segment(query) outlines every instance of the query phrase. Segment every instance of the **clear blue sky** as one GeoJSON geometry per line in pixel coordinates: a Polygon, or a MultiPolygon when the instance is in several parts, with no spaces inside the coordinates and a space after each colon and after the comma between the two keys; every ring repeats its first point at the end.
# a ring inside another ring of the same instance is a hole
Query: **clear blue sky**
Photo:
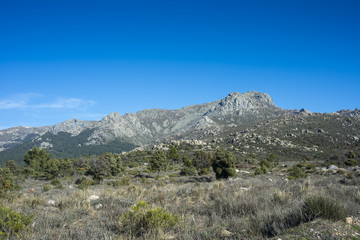
{"type": "Polygon", "coordinates": [[[316,112],[331,112],[343,109],[360,108],[360,1],[356,0],[236,0],[232,1],[220,0],[151,0],[50,0],[0,0],[0,129],[19,125],[32,126],[50,125],[69,119],[98,120],[108,113],[116,111],[121,114],[152,108],[176,109],[191,104],[199,104],[224,98],[229,92],[259,91],[269,93],[279,107],[291,109],[305,108],[316,112]]]}

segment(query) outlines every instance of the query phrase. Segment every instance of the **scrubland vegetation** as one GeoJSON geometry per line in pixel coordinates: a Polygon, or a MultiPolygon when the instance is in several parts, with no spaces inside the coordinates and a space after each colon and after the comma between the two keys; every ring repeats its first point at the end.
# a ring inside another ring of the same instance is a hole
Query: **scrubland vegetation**
{"type": "Polygon", "coordinates": [[[359,155],[357,148],[345,151],[343,158],[326,161],[292,161],[274,153],[258,156],[253,154],[242,156],[228,149],[200,150],[190,146],[176,146],[172,145],[160,150],[146,150],[120,154],[105,153],[99,156],[83,156],[72,159],[61,159],[53,158],[44,150],[33,148],[24,157],[24,166],[20,166],[13,161],[9,161],[0,168],[0,238],[7,239],[270,239],[360,239],[360,193],[359,184],[360,180],[359,155]]]}

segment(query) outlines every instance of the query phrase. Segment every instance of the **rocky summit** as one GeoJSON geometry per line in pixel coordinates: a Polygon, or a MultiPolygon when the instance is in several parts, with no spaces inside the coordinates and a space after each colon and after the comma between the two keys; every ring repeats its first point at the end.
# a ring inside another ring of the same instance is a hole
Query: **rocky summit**
{"type": "MultiPolygon", "coordinates": [[[[234,128],[244,128],[248,125],[271,119],[278,119],[282,117],[291,116],[309,117],[315,115],[306,109],[296,110],[287,110],[277,107],[269,95],[261,92],[250,91],[245,93],[232,92],[222,99],[198,105],[187,106],[177,110],[153,109],[140,111],[135,113],[129,113],[122,115],[116,112],[111,113],[99,121],[85,121],[73,119],[51,126],[37,127],[16,127],[0,131],[0,161],[4,161],[10,156],[16,159],[17,152],[21,157],[30,148],[37,146],[45,148],[57,156],[74,156],[84,154],[95,154],[105,151],[111,151],[115,152],[128,151],[136,147],[153,145],[168,141],[185,140],[205,140],[212,141],[211,136],[219,135],[229,131],[235,131],[234,128]]],[[[333,114],[334,116],[353,117],[359,117],[359,109],[353,110],[342,110],[333,114]]]]}

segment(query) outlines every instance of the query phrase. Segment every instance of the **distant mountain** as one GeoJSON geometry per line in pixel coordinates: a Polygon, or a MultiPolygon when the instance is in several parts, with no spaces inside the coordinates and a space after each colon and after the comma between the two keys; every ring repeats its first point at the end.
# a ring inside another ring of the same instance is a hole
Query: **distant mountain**
{"type": "Polygon", "coordinates": [[[353,110],[341,110],[336,112],[336,114],[343,115],[341,116],[354,117],[360,117],[360,109],[357,108],[353,110]]]}
{"type": "MultiPolygon", "coordinates": [[[[106,116],[100,121],[85,121],[73,119],[52,126],[38,127],[16,127],[0,131],[0,163],[10,159],[21,161],[24,154],[33,146],[38,146],[45,148],[55,156],[62,157],[73,157],[86,154],[98,154],[105,151],[119,152],[128,151],[136,147],[141,146],[156,144],[166,141],[184,139],[201,139],[231,130],[235,127],[245,126],[269,119],[279,119],[284,116],[309,116],[313,114],[305,109],[297,110],[285,110],[278,107],[274,104],[272,99],[268,94],[250,91],[243,94],[234,91],[224,98],[213,102],[189,106],[176,110],[153,109],[140,111],[136,113],[128,113],[124,115],[114,112],[106,116]]],[[[341,116],[359,116],[359,109],[353,111],[343,110],[336,113],[341,116]]]]}

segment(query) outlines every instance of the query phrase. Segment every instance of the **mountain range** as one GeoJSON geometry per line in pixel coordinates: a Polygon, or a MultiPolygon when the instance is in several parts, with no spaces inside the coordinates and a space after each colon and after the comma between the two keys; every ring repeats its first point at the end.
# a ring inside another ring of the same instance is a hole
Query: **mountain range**
{"type": "MultiPolygon", "coordinates": [[[[312,113],[304,109],[298,110],[288,110],[277,107],[270,96],[265,93],[251,91],[244,93],[232,92],[223,99],[204,104],[187,106],[177,110],[152,109],[121,115],[116,112],[111,113],[99,121],[87,121],[72,119],[52,126],[36,127],[15,127],[0,131],[0,163],[11,160],[21,161],[25,153],[32,147],[37,146],[45,148],[56,157],[75,157],[81,155],[99,154],[105,151],[118,152],[129,151],[137,147],[152,146],[164,142],[184,140],[200,140],[208,142],[214,141],[215,137],[240,132],[250,128],[260,123],[272,122],[272,127],[287,119],[295,118],[300,119],[329,116],[329,118],[353,119],[358,122],[360,114],[360,110],[341,110],[334,113],[326,114],[312,113]]],[[[356,140],[360,134],[355,130],[353,138],[356,140]]]]}

